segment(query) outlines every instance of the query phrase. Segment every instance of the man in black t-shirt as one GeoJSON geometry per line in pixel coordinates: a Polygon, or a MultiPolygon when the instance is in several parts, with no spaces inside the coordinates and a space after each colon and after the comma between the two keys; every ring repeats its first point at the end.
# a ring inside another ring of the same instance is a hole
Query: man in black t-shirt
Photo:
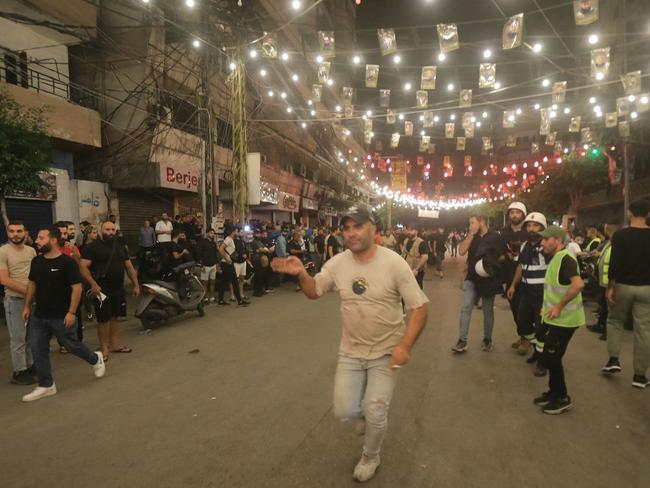
{"type": "Polygon", "coordinates": [[[340,234],[340,228],[336,227],[338,228],[333,229],[332,232],[327,240],[327,253],[326,260],[330,259],[340,252],[338,240],[337,238],[340,234]]]}
{"type": "Polygon", "coordinates": [[[639,388],[650,386],[650,382],[646,376],[650,363],[650,229],[646,220],[650,214],[650,202],[643,200],[630,203],[628,215],[630,226],[615,233],[612,238],[608,288],[606,296],[610,306],[607,322],[607,341],[609,357],[608,363],[602,368],[602,372],[607,374],[621,372],[621,366],[618,358],[620,353],[624,325],[631,312],[633,317],[634,339],[634,348],[633,363],[634,373],[632,385],[639,388]]]}
{"type": "Polygon", "coordinates": [[[318,227],[317,234],[314,238],[314,250],[316,258],[316,271],[319,272],[322,265],[324,264],[326,255],[326,250],[325,233],[323,227],[318,227]]]}
{"type": "MultiPolygon", "coordinates": [[[[527,213],[526,206],[520,202],[512,202],[508,208],[507,214],[510,224],[499,232],[507,245],[509,259],[503,264],[503,278],[506,286],[512,283],[518,263],[518,256],[521,246],[528,238],[524,223],[527,213]]],[[[508,298],[514,321],[517,322],[517,318],[520,298],[520,286],[517,286],[513,294],[508,298]]]]}
{"type": "Polygon", "coordinates": [[[488,352],[493,349],[492,338],[494,319],[494,300],[496,295],[502,292],[502,278],[498,276],[499,272],[499,264],[504,261],[507,251],[505,243],[499,234],[489,229],[487,223],[487,218],[483,215],[471,215],[469,221],[469,236],[459,245],[459,252],[461,256],[468,255],[467,262],[468,266],[467,273],[463,286],[463,301],[460,314],[459,327],[459,338],[456,344],[452,349],[455,353],[464,353],[468,350],[467,341],[472,311],[479,299],[482,299],[484,322],[484,337],[482,343],[482,350],[488,352]],[[479,268],[480,274],[477,270],[477,265],[481,261],[479,268]]]}
{"type": "Polygon", "coordinates": [[[61,253],[61,233],[55,226],[39,230],[36,242],[40,255],[32,260],[22,319],[30,323],[30,342],[38,384],[36,389],[22,398],[23,402],[30,402],[58,393],[53,378],[49,358],[49,345],[52,335],[56,336],[59,343],[70,353],[84,360],[93,366],[95,376],[101,378],[105,373],[105,366],[101,353],[95,353],[79,340],[76,333],[77,322],[76,315],[81,298],[82,288],[78,265],[73,259],[61,253]],[[31,313],[31,304],[36,303],[33,315],[31,313]]]}
{"type": "Polygon", "coordinates": [[[98,334],[100,346],[105,361],[108,357],[109,352],[122,353],[129,353],[133,351],[128,347],[118,345],[118,316],[126,316],[126,299],[124,287],[124,271],[126,271],[134,286],[133,295],[137,297],[141,293],[136,272],[129,258],[126,246],[115,236],[116,228],[112,222],[108,221],[103,223],[100,227],[100,234],[101,238],[86,246],[82,255],[80,271],[83,278],[91,287],[90,291],[95,298],[94,303],[98,325],[98,334]]]}

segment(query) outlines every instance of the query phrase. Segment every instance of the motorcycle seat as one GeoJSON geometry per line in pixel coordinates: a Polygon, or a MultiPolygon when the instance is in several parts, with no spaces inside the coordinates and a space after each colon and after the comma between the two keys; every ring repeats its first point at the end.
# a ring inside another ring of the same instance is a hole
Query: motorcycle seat
{"type": "Polygon", "coordinates": [[[162,287],[175,291],[178,289],[177,283],[158,280],[156,280],[152,282],[162,287]]]}
{"type": "Polygon", "coordinates": [[[191,261],[191,262],[184,263],[172,268],[171,272],[174,274],[177,274],[182,272],[186,269],[190,269],[199,265],[195,261],[191,261]]]}

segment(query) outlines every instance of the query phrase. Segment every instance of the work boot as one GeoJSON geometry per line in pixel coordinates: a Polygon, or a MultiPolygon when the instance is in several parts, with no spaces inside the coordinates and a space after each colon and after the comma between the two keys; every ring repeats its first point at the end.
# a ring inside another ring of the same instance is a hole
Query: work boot
{"type": "Polygon", "coordinates": [[[518,354],[523,356],[527,355],[530,349],[531,344],[530,343],[527,339],[523,338],[522,339],[517,349],[518,354]]]}

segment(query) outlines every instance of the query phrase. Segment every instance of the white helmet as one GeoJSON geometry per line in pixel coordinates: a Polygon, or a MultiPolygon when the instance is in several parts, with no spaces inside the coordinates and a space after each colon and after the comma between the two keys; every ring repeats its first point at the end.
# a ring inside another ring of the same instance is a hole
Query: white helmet
{"type": "Polygon", "coordinates": [[[487,271],[486,271],[483,263],[483,259],[478,260],[475,265],[475,270],[478,276],[485,278],[490,277],[490,276],[487,271]]]}
{"type": "Polygon", "coordinates": [[[548,228],[547,227],[547,221],[544,215],[538,212],[531,212],[531,213],[527,215],[524,221],[524,224],[528,222],[534,222],[539,224],[543,226],[544,229],[548,228]]]}
{"type": "Polygon", "coordinates": [[[515,209],[513,210],[518,210],[522,212],[525,216],[527,214],[527,210],[525,205],[521,202],[512,202],[509,206],[507,210],[509,211],[515,209]]]}

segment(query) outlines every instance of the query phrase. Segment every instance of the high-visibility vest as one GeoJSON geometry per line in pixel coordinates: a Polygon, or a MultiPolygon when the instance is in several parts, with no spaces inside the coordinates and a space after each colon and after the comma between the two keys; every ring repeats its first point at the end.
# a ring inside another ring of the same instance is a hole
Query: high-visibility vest
{"type": "Polygon", "coordinates": [[[589,242],[586,248],[586,250],[590,250],[593,243],[601,244],[601,239],[597,237],[595,237],[589,242]]]}
{"type": "Polygon", "coordinates": [[[611,241],[608,241],[605,245],[599,258],[598,263],[598,267],[599,285],[604,288],[608,288],[609,278],[609,269],[611,254],[612,247],[611,246],[611,241]]]}
{"type": "Polygon", "coordinates": [[[585,324],[585,314],[583,305],[582,294],[580,293],[569,302],[563,309],[559,317],[553,319],[549,319],[547,314],[550,309],[561,302],[570,286],[571,285],[562,285],[559,280],[559,274],[562,262],[565,256],[569,256],[572,259],[577,262],[576,258],[569,253],[565,248],[555,254],[548,266],[545,278],[544,289],[544,295],[542,311],[542,319],[545,323],[557,326],[572,328],[579,327],[585,324]]]}

